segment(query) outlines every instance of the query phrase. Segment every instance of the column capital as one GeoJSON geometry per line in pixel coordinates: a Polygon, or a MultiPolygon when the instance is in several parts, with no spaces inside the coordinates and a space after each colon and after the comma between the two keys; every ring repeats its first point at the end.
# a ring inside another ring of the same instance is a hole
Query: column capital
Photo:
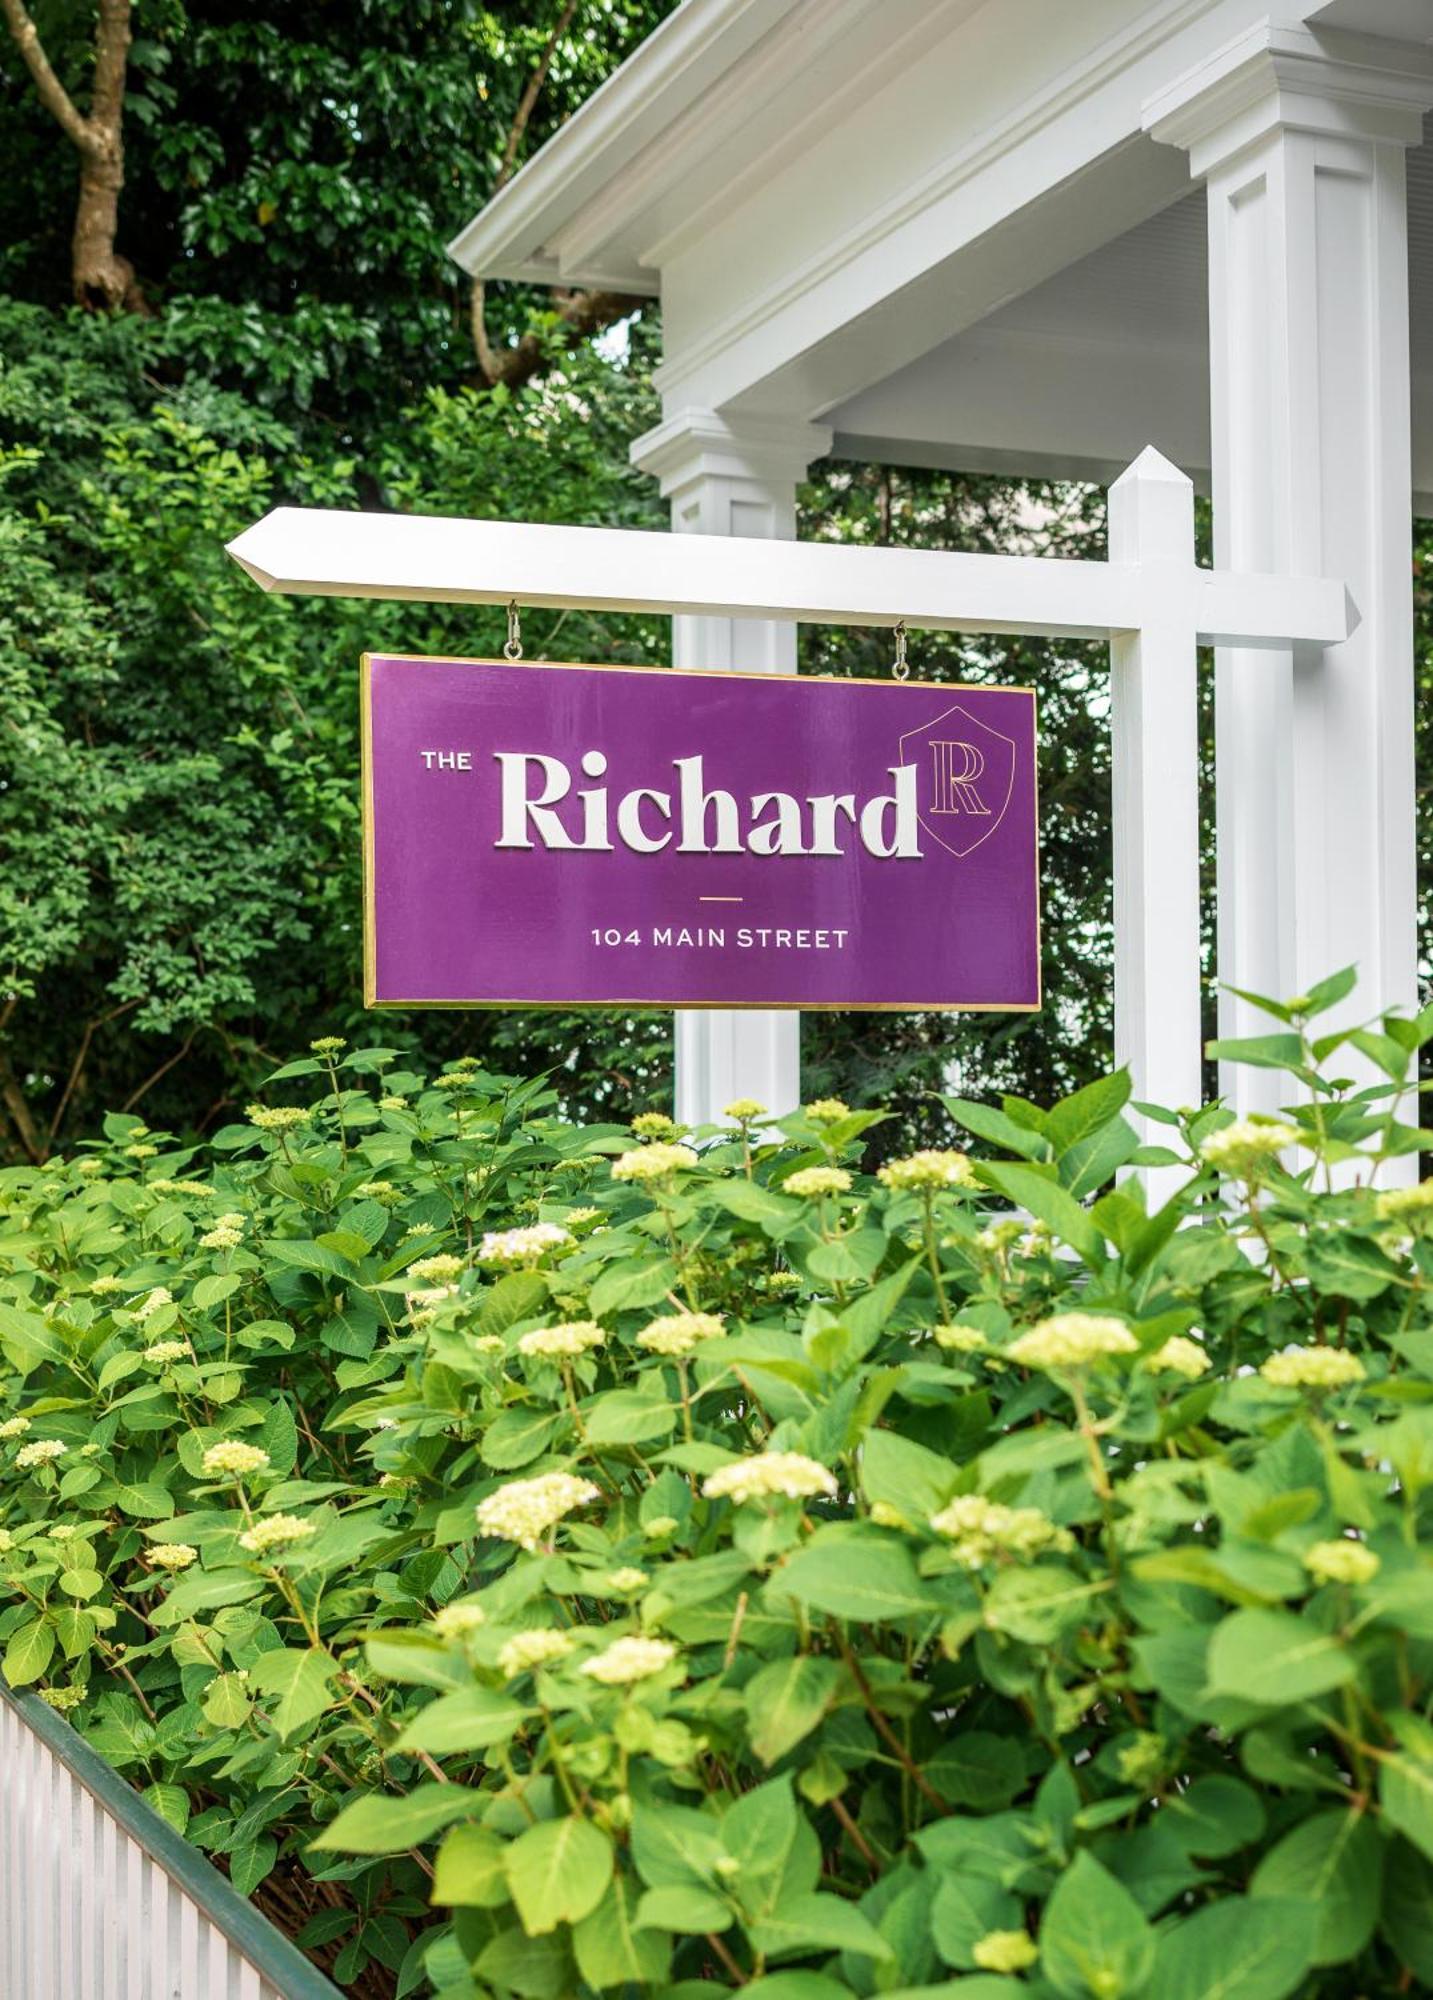
{"type": "Polygon", "coordinates": [[[1410,147],[1421,143],[1423,114],[1433,105],[1433,50],[1384,38],[1265,20],[1230,41],[1145,102],[1142,128],[1157,141],[1187,150],[1194,174],[1203,176],[1277,131],[1301,131],[1321,136],[1410,147]]]}
{"type": "Polygon", "coordinates": [[[630,448],[631,463],[659,480],[663,497],[674,498],[703,478],[719,478],[748,482],[759,487],[794,487],[804,479],[809,465],[830,451],[833,433],[825,427],[799,420],[762,416],[728,418],[708,409],[687,407],[666,416],[663,422],[637,439],[630,448]]]}

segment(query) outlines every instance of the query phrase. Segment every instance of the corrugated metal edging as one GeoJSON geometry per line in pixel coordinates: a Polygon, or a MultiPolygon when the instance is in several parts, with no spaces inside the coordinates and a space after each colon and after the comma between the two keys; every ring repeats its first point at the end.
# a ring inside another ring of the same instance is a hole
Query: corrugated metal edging
{"type": "Polygon", "coordinates": [[[16,1695],[0,1684],[0,1992],[6,2000],[341,2000],[337,1989],[206,1860],[149,1807],[61,1717],[32,1695],[16,1695]]]}

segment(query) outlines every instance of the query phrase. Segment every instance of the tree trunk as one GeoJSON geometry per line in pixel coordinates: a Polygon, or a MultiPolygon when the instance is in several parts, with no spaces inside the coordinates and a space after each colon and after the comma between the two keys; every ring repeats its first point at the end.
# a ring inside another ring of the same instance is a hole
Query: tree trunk
{"type": "Polygon", "coordinates": [[[0,0],[0,11],[33,81],[40,100],[76,148],[80,163],[80,183],[72,245],[72,284],[76,301],[93,310],[147,310],[131,264],[116,252],[119,200],[124,177],[122,131],[133,0],[98,0],[94,48],[93,86],[89,116],[82,116],[54,71],[23,0],[0,0]]]}
{"type": "Polygon", "coordinates": [[[132,265],[115,250],[123,169],[118,143],[99,154],[80,153],[80,182],[72,244],[72,284],[76,302],[92,310],[112,310],[140,304],[132,265]]]}

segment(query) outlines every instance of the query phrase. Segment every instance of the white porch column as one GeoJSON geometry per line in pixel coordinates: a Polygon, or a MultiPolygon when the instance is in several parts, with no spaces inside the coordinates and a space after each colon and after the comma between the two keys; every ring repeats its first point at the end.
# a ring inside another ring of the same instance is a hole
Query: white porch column
{"type": "MultiPolygon", "coordinates": [[[[795,495],[810,463],[830,450],[831,434],[809,424],[764,419],[732,424],[710,411],[688,409],[671,416],[632,445],[632,462],[659,479],[663,496],[670,500],[673,530],[750,537],[796,537],[795,495]]],[[[800,1103],[798,1013],[763,1009],[687,1009],[675,1012],[676,1117],[687,1125],[711,1121],[732,1099],[749,1095],[779,1113],[800,1103]]],[[[673,664],[684,667],[787,673],[796,671],[796,629],[793,624],[764,620],[677,616],[673,621],[673,664]]]]}
{"type": "MultiPolygon", "coordinates": [[[[1342,1018],[1416,999],[1409,359],[1405,158],[1433,96],[1433,58],[1409,45],[1265,22],[1217,53],[1145,107],[1153,137],[1184,148],[1207,187],[1215,566],[1343,577],[1362,621],[1347,642],[1324,649],[1220,649],[1217,658],[1218,979],[1284,1000],[1355,961],[1361,980],[1342,1018]]],[[[1224,1080],[1240,1109],[1273,1109],[1287,1089],[1278,1073],[1236,1068],[1224,1080]]],[[[1227,991],[1221,995],[1221,1034],[1267,1033],[1274,1024],[1227,991]]]]}

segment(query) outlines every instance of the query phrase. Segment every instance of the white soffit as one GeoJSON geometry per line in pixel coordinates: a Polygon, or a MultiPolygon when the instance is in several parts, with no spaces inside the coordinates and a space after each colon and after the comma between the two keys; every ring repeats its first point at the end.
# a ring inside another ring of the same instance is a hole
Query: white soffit
{"type": "MultiPolygon", "coordinates": [[[[1197,190],[826,414],[837,455],[869,461],[1108,481],[1147,439],[1207,488],[1209,433],[1206,246],[1203,192],[1197,190]]],[[[1419,513],[1433,513],[1433,139],[1408,154],[1414,484],[1419,513]]]]}

